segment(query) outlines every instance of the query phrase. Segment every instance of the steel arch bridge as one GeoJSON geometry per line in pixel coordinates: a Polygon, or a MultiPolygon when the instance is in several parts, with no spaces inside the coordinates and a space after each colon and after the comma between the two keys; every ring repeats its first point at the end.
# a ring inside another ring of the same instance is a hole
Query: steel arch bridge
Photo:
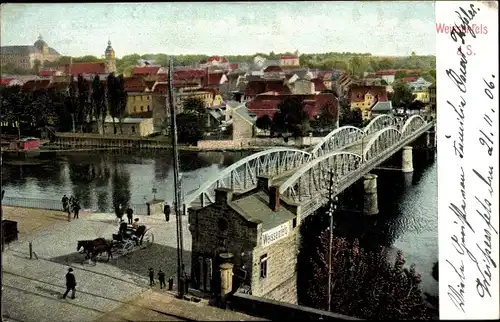
{"type": "Polygon", "coordinates": [[[323,193],[328,188],[330,171],[334,169],[336,178],[339,180],[351,172],[359,168],[362,163],[362,159],[360,155],[351,152],[337,151],[324,155],[313,160],[300,168],[280,186],[280,194],[294,202],[300,202],[304,199],[310,198],[315,195],[323,193]]]}
{"type": "Polygon", "coordinates": [[[360,140],[365,136],[365,132],[361,129],[353,126],[343,126],[332,131],[319,142],[311,151],[311,158],[316,158],[334,151],[339,150],[356,142],[360,140]]]}
{"type": "Polygon", "coordinates": [[[309,159],[311,154],[303,150],[283,147],[279,147],[255,153],[231,165],[223,170],[185,198],[184,205],[188,207],[196,201],[200,202],[202,207],[214,202],[215,200],[215,188],[229,188],[236,191],[245,191],[257,186],[257,177],[261,175],[277,176],[283,173],[301,166],[305,164],[309,159]]]}

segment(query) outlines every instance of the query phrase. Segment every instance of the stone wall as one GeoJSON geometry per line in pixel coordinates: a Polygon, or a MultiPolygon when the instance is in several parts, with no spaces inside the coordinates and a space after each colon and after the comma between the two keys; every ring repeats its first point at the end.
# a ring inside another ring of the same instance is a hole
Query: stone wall
{"type": "Polygon", "coordinates": [[[355,320],[362,320],[357,318],[352,317],[312,308],[261,298],[254,296],[240,293],[236,293],[228,299],[228,308],[232,310],[274,321],[316,321],[320,319],[324,321],[355,320]]]}
{"type": "Polygon", "coordinates": [[[202,140],[198,141],[197,146],[202,149],[211,149],[216,148],[225,149],[234,149],[243,148],[251,146],[260,146],[264,147],[275,146],[281,146],[298,147],[315,145],[321,141],[323,137],[303,137],[296,140],[292,138],[289,139],[288,142],[284,142],[283,138],[244,138],[232,140],[202,140]]]}
{"type": "Polygon", "coordinates": [[[289,303],[297,303],[296,280],[296,272],[298,248],[297,237],[297,232],[298,228],[294,228],[290,220],[289,225],[290,232],[288,236],[266,247],[262,247],[259,240],[259,247],[255,248],[253,252],[253,256],[254,260],[252,272],[252,283],[251,287],[253,295],[289,303]],[[265,254],[267,255],[267,278],[260,278],[260,257],[265,254]]]}

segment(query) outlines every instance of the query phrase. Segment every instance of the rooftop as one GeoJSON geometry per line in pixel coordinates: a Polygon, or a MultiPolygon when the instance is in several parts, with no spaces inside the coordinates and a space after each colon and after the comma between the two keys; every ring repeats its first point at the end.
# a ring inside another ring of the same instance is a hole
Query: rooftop
{"type": "Polygon", "coordinates": [[[267,193],[261,190],[241,197],[241,198],[234,200],[229,203],[230,207],[242,216],[248,221],[258,223],[262,223],[262,230],[266,231],[295,218],[295,215],[284,207],[281,205],[278,211],[273,211],[269,205],[269,197],[267,193]]]}

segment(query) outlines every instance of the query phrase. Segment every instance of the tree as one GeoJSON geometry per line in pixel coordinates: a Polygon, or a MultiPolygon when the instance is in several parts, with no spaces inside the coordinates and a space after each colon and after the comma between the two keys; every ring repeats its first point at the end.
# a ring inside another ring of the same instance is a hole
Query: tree
{"type": "Polygon", "coordinates": [[[393,61],[391,59],[387,58],[382,58],[378,63],[378,68],[384,70],[393,68],[393,61]]]}
{"type": "Polygon", "coordinates": [[[426,104],[419,100],[415,100],[409,104],[408,109],[411,110],[423,110],[421,109],[425,108],[426,104]]]}
{"type": "Polygon", "coordinates": [[[202,99],[195,97],[187,97],[183,102],[183,113],[192,114],[193,114],[200,118],[203,118],[205,114],[206,110],[205,103],[202,99]]]}
{"type": "Polygon", "coordinates": [[[406,77],[406,73],[402,71],[396,71],[395,75],[395,79],[401,79],[405,77],[406,77]]]}
{"type": "Polygon", "coordinates": [[[15,125],[17,129],[19,139],[21,136],[21,125],[26,119],[27,112],[26,107],[29,103],[29,99],[27,95],[21,91],[21,86],[11,86],[9,87],[4,87],[0,89],[1,114],[9,124],[15,125]]]}
{"type": "Polygon", "coordinates": [[[349,125],[353,126],[360,127],[363,125],[363,121],[362,112],[359,108],[351,109],[349,105],[348,105],[344,102],[339,102],[340,107],[339,112],[339,126],[344,126],[349,125]]]}
{"type": "Polygon", "coordinates": [[[257,128],[264,130],[270,130],[273,123],[272,119],[269,117],[270,116],[266,114],[256,119],[256,123],[255,124],[257,128]]]}
{"type": "Polygon", "coordinates": [[[394,91],[392,99],[392,104],[397,108],[403,108],[405,113],[406,113],[406,111],[414,100],[416,96],[413,94],[411,90],[407,84],[401,82],[397,82],[393,87],[394,91]]]}
{"type": "Polygon", "coordinates": [[[331,129],[335,127],[338,119],[338,111],[337,111],[335,106],[331,103],[326,103],[325,105],[321,107],[320,114],[318,115],[317,122],[318,120],[317,125],[322,128],[326,128],[331,129]]]}
{"type": "Polygon", "coordinates": [[[119,83],[118,85],[118,80],[115,76],[114,73],[110,73],[107,78],[108,96],[107,94],[108,104],[108,109],[109,113],[112,118],[113,126],[115,135],[117,133],[116,124],[115,120],[119,117],[119,98],[118,89],[119,83]]]}
{"type": "Polygon", "coordinates": [[[117,109],[118,116],[119,120],[120,133],[123,134],[122,122],[126,109],[127,102],[128,98],[128,94],[125,90],[125,81],[123,75],[119,75],[117,79],[116,89],[117,109]]]}
{"type": "Polygon", "coordinates": [[[102,133],[104,133],[104,124],[106,113],[105,90],[104,86],[101,83],[99,75],[95,75],[92,85],[92,93],[91,97],[92,105],[92,114],[91,112],[92,117],[97,123],[98,130],[101,124],[102,128],[102,133]]]}
{"type": "Polygon", "coordinates": [[[196,145],[199,140],[203,138],[203,132],[199,124],[200,121],[197,115],[189,113],[182,113],[177,116],[176,120],[177,124],[178,138],[179,143],[184,143],[196,145]]]}
{"type": "Polygon", "coordinates": [[[328,251],[329,239],[329,233],[325,231],[320,234],[317,243],[317,254],[310,259],[310,287],[308,291],[308,296],[311,303],[316,303],[317,308],[325,308],[327,300],[328,287],[328,256],[331,256],[332,270],[331,299],[330,303],[332,312],[365,319],[375,320],[404,320],[413,319],[428,320],[429,318],[420,287],[421,277],[415,270],[415,266],[411,265],[409,269],[404,268],[405,261],[400,250],[393,263],[388,261],[388,248],[381,247],[378,251],[369,251],[360,247],[358,239],[351,243],[343,238],[334,237],[332,250],[328,251]]]}
{"type": "Polygon", "coordinates": [[[80,126],[80,132],[83,128],[83,124],[86,122],[89,111],[89,86],[87,82],[80,74],[77,79],[77,88],[78,92],[77,97],[78,101],[76,113],[76,118],[77,122],[80,126]]]}
{"type": "Polygon", "coordinates": [[[309,115],[304,111],[301,100],[295,99],[286,99],[278,105],[278,111],[276,111],[273,117],[273,130],[278,133],[285,134],[291,133],[293,137],[298,138],[296,137],[303,136],[309,129],[309,115]]]}

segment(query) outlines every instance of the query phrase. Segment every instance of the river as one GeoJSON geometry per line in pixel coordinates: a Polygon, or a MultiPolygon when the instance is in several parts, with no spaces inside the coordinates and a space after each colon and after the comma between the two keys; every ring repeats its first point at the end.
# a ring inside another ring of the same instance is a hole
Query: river
{"type": "MultiPolygon", "coordinates": [[[[113,202],[140,204],[155,197],[171,201],[174,195],[173,188],[173,172],[171,155],[167,151],[141,152],[128,154],[84,153],[76,153],[51,160],[39,165],[16,165],[2,164],[2,186],[6,191],[5,197],[18,197],[60,200],[63,194],[76,196],[81,200],[83,208],[104,211],[112,209],[113,202]]],[[[374,216],[375,225],[368,225],[363,233],[378,244],[389,246],[394,250],[401,249],[408,264],[415,263],[417,270],[422,276],[422,289],[433,295],[438,295],[438,283],[431,277],[432,265],[438,258],[437,207],[437,162],[422,162],[414,160],[415,171],[409,183],[399,171],[375,171],[378,175],[378,193],[380,214],[374,216]]],[[[224,168],[252,153],[250,152],[180,152],[180,158],[183,190],[187,192],[194,190],[224,168]]]]}

